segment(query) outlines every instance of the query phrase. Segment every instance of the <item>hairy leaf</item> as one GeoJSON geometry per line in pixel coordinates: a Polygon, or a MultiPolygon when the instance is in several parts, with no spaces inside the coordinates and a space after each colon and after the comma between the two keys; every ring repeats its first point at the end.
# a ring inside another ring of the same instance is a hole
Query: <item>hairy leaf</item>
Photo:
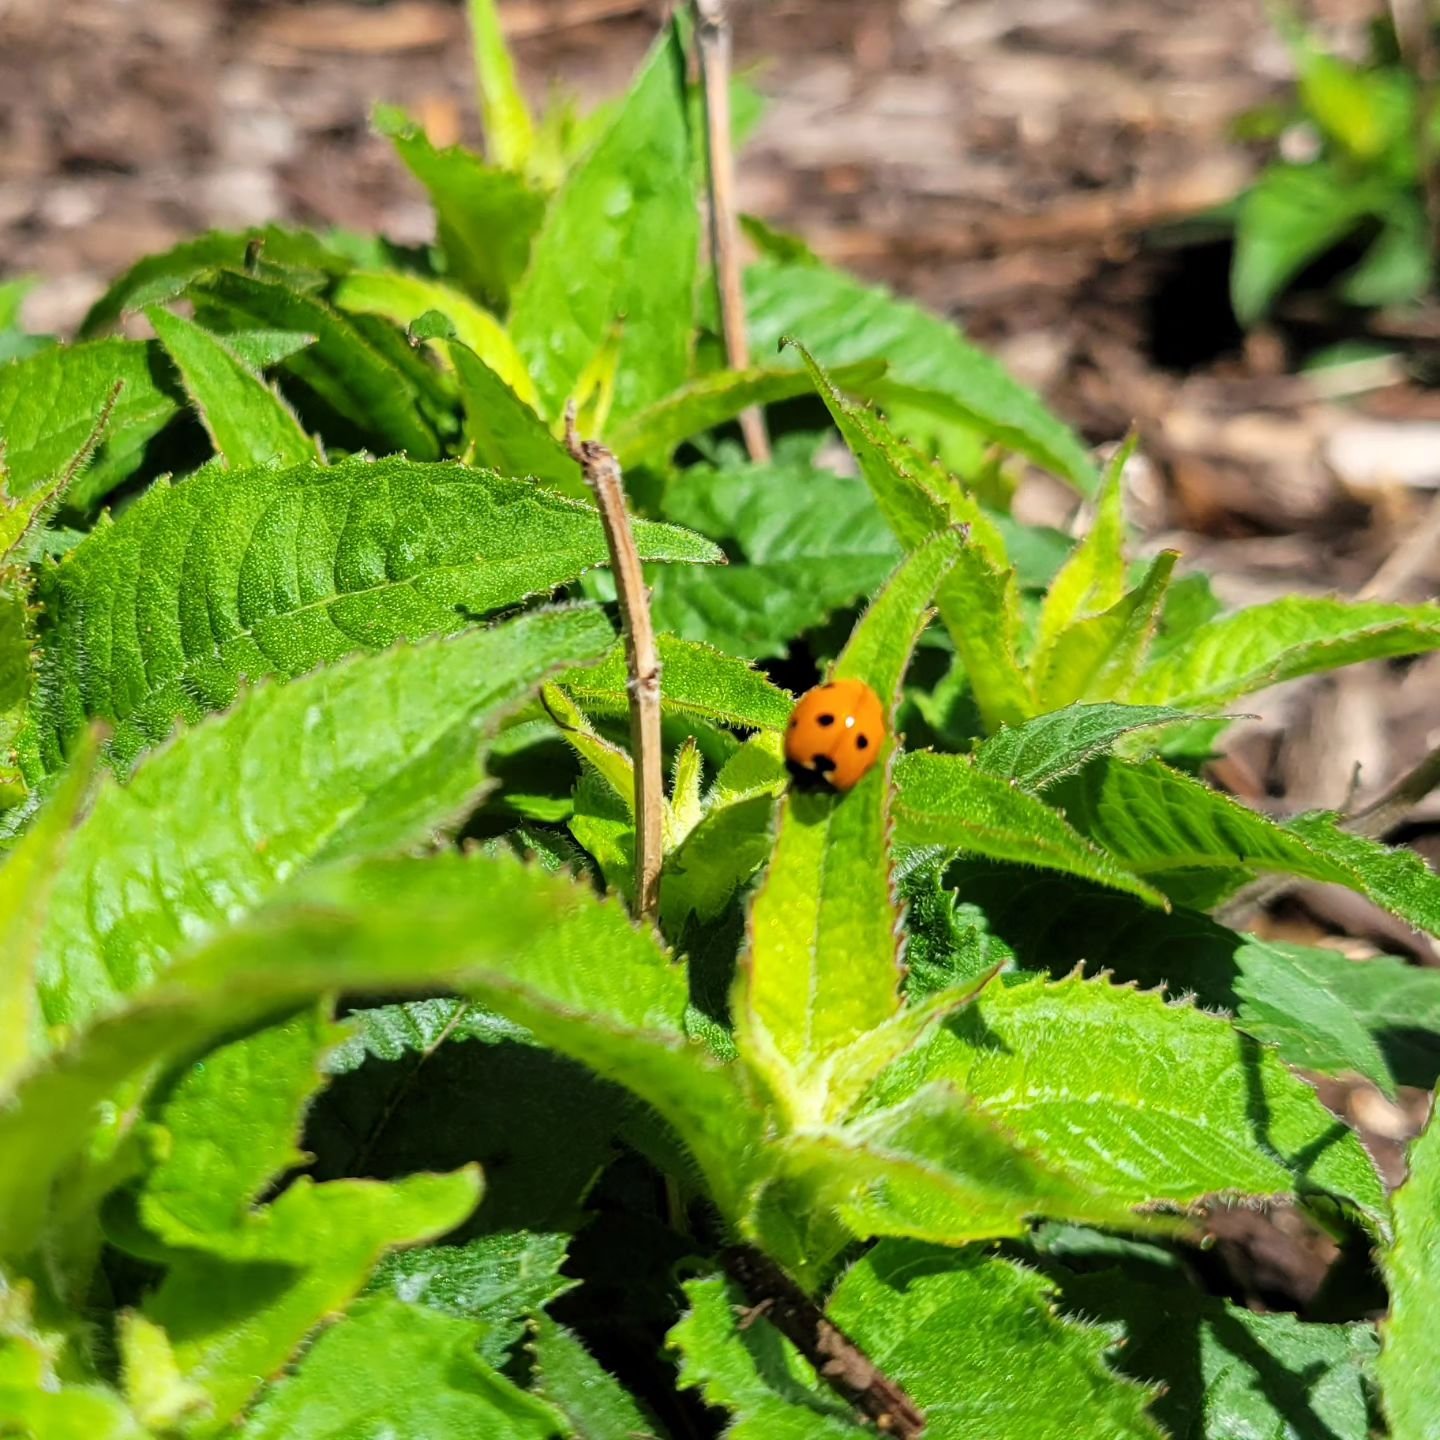
{"type": "Polygon", "coordinates": [[[1160,995],[1073,976],[1061,982],[1034,980],[987,987],[972,1005],[883,1078],[871,1104],[890,1104],[942,1081],[962,1091],[971,1106],[1051,1165],[1101,1192],[1114,1203],[1191,1205],[1212,1193],[1285,1194],[1320,1188],[1347,1198],[1372,1215],[1383,1213],[1383,1191],[1373,1165],[1354,1135],[1325,1111],[1310,1089],[1261,1046],[1237,1033],[1227,1021],[1192,1008],[1167,1004],[1160,995]]]}
{"type": "Polygon", "coordinates": [[[513,61],[506,43],[495,0],[468,0],[467,8],[473,44],[476,90],[484,127],[487,150],[493,163],[507,170],[525,170],[534,140],[534,127],[522,92],[515,78],[513,61]]]}
{"type": "MultiPolygon", "coordinates": [[[[750,941],[738,974],[735,1008],[742,1053],[765,1076],[779,1103],[796,1117],[812,1118],[827,1101],[829,1062],[868,1030],[893,1015],[899,1006],[898,914],[888,865],[889,756],[893,742],[887,737],[870,772],[844,796],[791,793],[783,799],[773,857],[750,912],[750,941]]],[[[917,550],[899,569],[858,625],[834,669],[834,678],[862,678],[881,696],[889,716],[912,648],[925,622],[925,606],[955,558],[959,538],[947,532],[917,550]]]]}
{"type": "Polygon", "coordinates": [[[343,311],[381,315],[404,329],[428,312],[437,311],[452,323],[456,338],[477,355],[527,406],[534,406],[537,396],[524,363],[504,327],[492,314],[460,290],[444,282],[402,271],[356,271],[344,277],[335,288],[334,303],[343,311]]]}
{"type": "Polygon", "coordinates": [[[943,419],[959,420],[1068,479],[1086,493],[1096,485],[1095,468],[1079,441],[1035,396],[1010,377],[997,362],[965,340],[950,323],[829,267],[764,260],[748,268],[744,280],[752,345],[758,354],[774,348],[783,336],[795,336],[829,369],[877,357],[888,362],[886,375],[869,388],[878,400],[919,407],[943,419]]]}
{"type": "Polygon", "coordinates": [[[167,1133],[166,1151],[144,1180],[139,1216],[148,1230],[168,1244],[205,1249],[218,1242],[221,1247],[252,1218],[252,1205],[272,1179],[307,1160],[295,1141],[305,1106],[322,1082],[322,1054],[332,1032],[323,1010],[316,1008],[208,1052],[203,1062],[183,1073],[159,1110],[158,1121],[167,1133]]]}
{"type": "Polygon", "coordinates": [[[904,755],[896,767],[895,840],[904,847],[937,847],[950,854],[966,853],[1058,870],[1137,895],[1155,904],[1165,903],[1159,893],[1065,821],[1064,815],[1019,788],[1018,783],[987,773],[970,757],[918,752],[904,755]]]}
{"type": "Polygon", "coordinates": [[[404,451],[417,460],[436,460],[441,453],[436,434],[422,410],[420,390],[413,378],[358,322],[320,299],[295,288],[288,282],[222,269],[189,287],[201,323],[220,330],[268,328],[314,335],[315,343],[285,361],[285,370],[310,388],[322,401],[385,451],[404,451]]]}
{"type": "Polygon", "coordinates": [[[1189,633],[1184,644],[1148,665],[1125,698],[1136,703],[1169,704],[1184,708],[1214,707],[1276,683],[1370,659],[1427,652],[1440,645],[1440,605],[1410,605],[1291,596],[1205,623],[1189,633]]]}
{"type": "Polygon", "coordinates": [[[215,446],[229,468],[242,468],[276,462],[287,466],[315,459],[315,443],[308,438],[287,405],[263,380],[246,368],[218,337],[187,320],[156,306],[145,312],[154,330],[178,367],[186,389],[215,446]]]}
{"type": "MultiPolygon", "coordinates": [[[[775,731],[783,728],[795,701],[750,664],[706,645],[663,634],[657,638],[661,667],[661,702],[665,711],[723,725],[775,731]]],[[[558,678],[583,710],[594,715],[628,715],[628,681],[623,646],[615,646],[601,664],[558,678]]]]}
{"type": "MultiPolygon", "coordinates": [[[[624,465],[665,464],[681,442],[734,419],[746,408],[756,405],[770,405],[811,392],[812,382],[802,373],[790,368],[756,366],[743,372],[722,371],[692,381],[616,426],[608,441],[624,465]]],[[[883,360],[852,366],[837,372],[833,378],[839,387],[871,380],[884,371],[883,360]]]]}
{"type": "Polygon", "coordinates": [[[1174,1440],[1202,1440],[1211,1436],[1263,1436],[1277,1440],[1303,1440],[1324,1435],[1329,1440],[1365,1440],[1370,1433],[1368,1392],[1371,1387],[1377,1343],[1374,1328],[1367,1324],[1336,1325],[1305,1323],[1291,1314],[1260,1314],[1184,1286],[1148,1284],[1111,1272],[1069,1279],[1062,1284],[1066,1310],[1120,1330],[1124,1346],[1116,1346],[1115,1363],[1128,1375],[1163,1388],[1153,1404],[1155,1417],[1174,1440]]]}
{"type": "Polygon", "coordinates": [[[534,1358],[534,1391],[564,1416],[574,1440],[663,1440],[664,1433],[610,1374],[601,1367],[572,1332],[543,1314],[536,1320],[530,1348],[534,1358]]]}
{"type": "Polygon", "coordinates": [[[555,1440],[565,1432],[558,1414],[508,1380],[475,1352],[475,1324],[391,1299],[375,1298],[360,1301],[317,1340],[294,1373],[268,1393],[239,1432],[243,1440],[328,1440],[341,1435],[380,1434],[398,1440],[555,1440]]]}
{"type": "Polygon", "coordinates": [[[1043,709],[1055,709],[1081,699],[1105,701],[1124,697],[1130,691],[1159,625],[1165,596],[1179,552],[1165,550],[1152,561],[1141,581],[1109,609],[1077,621],[1057,636],[1053,645],[1032,666],[1037,705],[1043,709]]]}
{"type": "Polygon", "coordinates": [[[1091,759],[1107,753],[1126,736],[1141,730],[1185,722],[1192,717],[1187,712],[1163,706],[1132,706],[1113,704],[1073,704],[1015,726],[1006,726],[976,749],[974,762],[982,772],[1019,783],[1025,790],[1038,794],[1055,782],[1082,769],[1091,759]]]}
{"type": "Polygon", "coordinates": [[[138,464],[145,445],[179,413],[185,396],[169,375],[161,348],[153,342],[108,339],[80,344],[56,346],[0,366],[0,428],[8,492],[19,499],[61,474],[86,444],[118,384],[120,389],[108,422],[106,440],[83,476],[70,487],[69,503],[83,509],[129,475],[138,464]]]}
{"type": "Polygon", "coordinates": [[[92,306],[81,326],[81,335],[88,337],[110,330],[123,314],[177,298],[195,279],[217,268],[241,269],[250,253],[267,268],[284,267],[292,272],[309,273],[321,279],[342,274],[350,268],[349,261],[311,232],[272,225],[239,232],[211,231],[159,253],[146,256],[118,278],[92,306]]]}
{"type": "MultiPolygon", "coordinates": [[[[352,651],[457,628],[465,616],[490,611],[567,582],[608,557],[597,512],[527,484],[456,466],[428,466],[397,460],[237,472],[204,471],[179,486],[153,488],[115,524],[98,529],[44,577],[39,595],[46,605],[43,705],[31,724],[40,767],[53,768],[88,717],[104,718],[116,727],[111,751],[120,765],[169,732],[177,715],[189,719],[232,702],[241,676],[293,676],[352,651]]],[[[717,552],[699,537],[642,522],[635,527],[641,554],[651,559],[714,559],[717,552]]]]}
{"type": "Polygon", "coordinates": [[[374,116],[378,129],[390,138],[402,160],[427,191],[436,213],[440,243],[453,275],[482,302],[505,307],[530,260],[535,237],[545,213],[545,198],[516,173],[489,165],[463,147],[436,148],[404,114],[390,107],[380,107],[374,116]]]}
{"type": "Polygon", "coordinates": [[[698,247],[698,217],[692,187],[682,50],[674,32],[658,43],[627,99],[598,145],[568,178],[552,203],[535,242],[531,263],[514,296],[510,331],[529,365],[548,417],[558,416],[614,327],[620,326],[612,413],[618,422],[669,394],[687,377],[698,247]]]}
{"type": "Polygon", "coordinates": [[[1381,1326],[1382,1346],[1378,1364],[1384,1406],[1394,1440],[1423,1440],[1440,1412],[1440,1373],[1433,1364],[1433,1318],[1440,1300],[1440,1130],[1433,1113],[1424,1133],[1409,1147],[1409,1177],[1392,1198],[1395,1238],[1381,1259],[1390,1295],[1390,1313],[1381,1326]]]}
{"type": "Polygon", "coordinates": [[[560,1275],[570,1237],[525,1230],[480,1236],[461,1245],[438,1245],[392,1253],[381,1262],[370,1284],[370,1291],[477,1323],[475,1346],[481,1356],[494,1366],[504,1365],[511,1350],[524,1336],[526,1319],[539,1314],[548,1303],[574,1288],[577,1282],[560,1275]]]}
{"type": "Polygon", "coordinates": [[[444,348],[456,369],[465,411],[465,433],[474,460],[510,476],[531,476],[570,496],[589,498],[579,465],[549,431],[527,401],[523,400],[494,369],[462,343],[450,342],[444,348]]]}
{"type": "Polygon", "coordinates": [[[1108,610],[1123,597],[1126,581],[1123,473],[1139,438],[1134,433],[1107,464],[1101,482],[1091,526],[1083,541],[1076,546],[1050,585],[1042,605],[1037,628],[1036,667],[1043,667],[1045,653],[1076,620],[1108,610]]]}
{"type": "MultiPolygon", "coordinates": [[[[304,878],[289,899],[228,930],[171,970],[164,982],[132,996],[123,1008],[80,1033],[65,1050],[23,1078],[12,1105],[0,1113],[0,1150],[10,1163],[0,1173],[0,1258],[30,1253],[53,1211],[51,1190],[79,1159],[90,1140],[101,1100],[165,1060],[192,1055],[219,1036],[331,990],[366,992],[445,988],[464,993],[533,1032],[537,1039],[626,1085],[654,1105],[689,1145],[723,1210],[736,1214],[747,1176],[754,1118],[740,1097],[736,1076],[696,1053],[681,1028],[688,998],[685,977],[660,951],[652,934],[635,928],[616,904],[602,905],[584,884],[509,861],[451,856],[424,861],[373,861],[304,878]]],[[[124,1124],[126,1116],[101,1116],[102,1126],[124,1124]]]]}
{"type": "Polygon", "coordinates": [[[875,417],[868,417],[840,397],[833,384],[802,348],[801,352],[816,387],[857,461],[879,508],[902,546],[911,551],[953,520],[960,523],[965,542],[959,549],[956,562],[937,592],[937,606],[964,665],[974,697],[988,726],[1024,718],[1033,708],[1028,684],[1017,663],[1019,622],[1018,595],[999,532],[971,498],[941,477],[926,476],[924,466],[875,417]]]}
{"type": "MultiPolygon", "coordinates": [[[[900,1384],[925,1414],[927,1440],[1067,1440],[1079,1433],[1115,1440],[1158,1440],[1159,1431],[1144,1413],[1150,1391],[1113,1373],[1105,1364],[1105,1332],[1056,1315],[1051,1284],[1035,1272],[980,1251],[956,1252],[919,1244],[889,1241],[870,1251],[845,1274],[826,1309],[888,1378],[900,1384]]],[[[691,1310],[672,1331],[668,1342],[681,1352],[681,1382],[737,1413],[730,1435],[747,1440],[839,1440],[873,1433],[816,1379],[808,1364],[762,1320],[742,1329],[723,1281],[708,1279],[687,1282],[691,1310]]]]}
{"type": "Polygon", "coordinates": [[[354,659],[293,682],[249,691],[233,710],[182,736],[142,765],[127,786],[107,782],[72,842],[39,933],[39,995],[47,1024],[74,1026],[164,971],[187,942],[222,929],[259,905],[309,864],[417,845],[467,813],[483,784],[480,745],[485,733],[550,670],[601,653],[614,634],[593,609],[537,612],[492,629],[354,659]]]}
{"type": "Polygon", "coordinates": [[[820,624],[832,612],[876,591],[890,573],[901,552],[865,485],[787,458],[773,465],[687,470],[665,497],[665,515],[715,538],[733,539],[744,560],[707,576],[705,585],[693,584],[678,572],[660,572],[654,576],[652,609],[656,625],[689,640],[708,643],[746,658],[785,654],[794,635],[820,624]]]}
{"type": "MultiPolygon", "coordinates": [[[[1229,930],[1193,910],[1162,913],[1121,894],[1080,884],[1066,877],[977,862],[962,862],[948,871],[955,890],[946,893],[947,904],[957,906],[956,922],[983,925],[988,942],[1012,949],[1019,964],[1061,977],[1080,964],[1111,969],[1120,980],[1167,987],[1173,995],[1193,994],[1201,1005],[1235,1012],[1241,1030],[1273,1045],[1288,1064],[1325,1074],[1361,1073],[1389,1093],[1397,1083],[1429,1088],[1440,1078],[1440,972],[1387,957],[1357,963],[1334,951],[1261,940],[1229,930]]],[[[956,954],[940,973],[945,976],[975,973],[969,951],[956,954]]]]}
{"type": "Polygon", "coordinates": [[[1440,880],[1413,852],[1388,849],[1379,843],[1340,830],[1332,815],[1306,815],[1282,826],[1158,760],[1133,765],[1110,758],[1094,762],[1085,771],[1062,782],[1051,795],[1075,827],[1176,900],[1200,908],[1215,903],[1251,872],[1275,872],[1349,886],[1419,927],[1440,931],[1440,880]]]}

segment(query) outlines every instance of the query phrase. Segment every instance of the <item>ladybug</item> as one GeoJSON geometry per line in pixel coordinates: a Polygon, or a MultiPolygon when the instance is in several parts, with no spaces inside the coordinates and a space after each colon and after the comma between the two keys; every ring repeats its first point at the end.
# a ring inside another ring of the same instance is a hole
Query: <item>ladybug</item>
{"type": "Polygon", "coordinates": [[[880,700],[871,687],[858,679],[834,680],[813,688],[799,699],[788,722],[784,747],[787,768],[798,786],[847,792],[854,787],[876,762],[886,733],[885,714],[880,700]]]}

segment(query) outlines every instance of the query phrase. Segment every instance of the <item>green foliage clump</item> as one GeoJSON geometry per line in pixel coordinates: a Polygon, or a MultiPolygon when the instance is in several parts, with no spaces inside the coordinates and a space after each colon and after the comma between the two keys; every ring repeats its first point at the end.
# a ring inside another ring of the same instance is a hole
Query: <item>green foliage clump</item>
{"type": "Polygon", "coordinates": [[[74,344],[21,335],[0,291],[0,418],[6,503],[0,531],[0,1433],[42,1440],[361,1435],[607,1440],[693,1435],[830,1440],[875,1433],[838,1387],[818,1348],[792,1344],[721,1263],[738,1243],[778,1264],[922,1411],[933,1440],[1253,1435],[1420,1438],[1440,1424],[1430,1320],[1440,1299],[1436,1132],[1416,1142],[1410,1181],[1391,1197],[1356,1135],[1322,1106],[1307,1076],[1361,1074],[1387,1093],[1440,1076],[1440,981],[1434,971],[1246,937],[1216,911],[1258,876],[1302,877],[1353,888],[1420,930],[1440,935],[1440,878],[1328,814],[1269,820],[1195,778],[1235,701],[1295,675],[1440,647],[1440,608],[1293,598],[1221,616],[1200,579],[1127,558],[1122,449],[1100,473],[1077,437],[953,328],[752,226],[767,254],[745,277],[751,333],[786,346],[739,375],[719,364],[712,277],[700,264],[693,109],[679,29],[662,37],[627,97],[593,117],[525,110],[488,3],[472,3],[490,156],[436,148],[400,114],[381,122],[436,207],[439,243],[415,254],[364,237],[279,230],[208,235],[141,262],[102,296],[74,344]],[[668,787],[658,921],[634,918],[635,770],[604,530],[562,437],[566,404],[623,461],[658,626],[668,787]],[[1202,1280],[1198,1217],[1211,1205],[1291,1205],[1359,1258],[1312,1314],[1254,1314],[1202,1280]],[[792,694],[822,673],[869,683],[893,719],[872,769],[844,796],[792,791],[782,753],[792,694]],[[997,504],[1012,456],[1050,468],[1091,506],[1085,539],[1023,528],[997,504]],[[743,459],[730,424],[747,406],[777,403],[773,460],[743,459]],[[147,316],[154,339],[112,335],[126,314],[147,316]]]}

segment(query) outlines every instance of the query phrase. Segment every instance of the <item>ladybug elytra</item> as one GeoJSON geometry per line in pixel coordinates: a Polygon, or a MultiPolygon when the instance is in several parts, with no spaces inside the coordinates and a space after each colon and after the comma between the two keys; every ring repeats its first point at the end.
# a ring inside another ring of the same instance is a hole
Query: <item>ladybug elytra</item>
{"type": "Polygon", "coordinates": [[[853,678],[825,682],[801,697],[791,715],[785,737],[785,755],[787,768],[799,786],[827,787],[843,793],[852,789],[877,760],[886,734],[885,714],[880,699],[867,683],[853,678]]]}

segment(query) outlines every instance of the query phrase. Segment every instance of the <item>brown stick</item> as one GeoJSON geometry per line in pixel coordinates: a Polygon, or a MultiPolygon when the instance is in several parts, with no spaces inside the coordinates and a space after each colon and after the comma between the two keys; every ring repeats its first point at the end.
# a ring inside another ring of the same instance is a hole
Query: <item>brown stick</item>
{"type": "Polygon", "coordinates": [[[752,1246],[742,1245],[724,1248],[720,1256],[722,1265],[744,1292],[749,1308],[742,1326],[764,1318],[790,1340],[823,1380],[877,1426],[882,1434],[901,1440],[918,1440],[925,1428],[925,1418],[902,1388],[880,1371],[859,1346],[839,1328],[824,1313],[776,1263],[752,1246]]]}
{"type": "MultiPolygon", "coordinates": [[[[727,361],[731,370],[745,370],[749,365],[735,200],[730,101],[731,33],[725,0],[693,0],[706,120],[708,190],[712,260],[715,267],[727,361]]],[[[769,460],[772,452],[762,410],[751,406],[738,417],[749,455],[758,464],[769,460]]]]}
{"type": "Polygon", "coordinates": [[[662,822],[663,796],[660,696],[660,665],[644,578],[625,501],[620,465],[613,454],[597,441],[580,441],[575,428],[574,401],[566,408],[566,446],[595,495],[614,574],[626,648],[634,782],[635,848],[635,894],[637,915],[652,921],[658,916],[660,875],[663,856],[662,822]]]}

